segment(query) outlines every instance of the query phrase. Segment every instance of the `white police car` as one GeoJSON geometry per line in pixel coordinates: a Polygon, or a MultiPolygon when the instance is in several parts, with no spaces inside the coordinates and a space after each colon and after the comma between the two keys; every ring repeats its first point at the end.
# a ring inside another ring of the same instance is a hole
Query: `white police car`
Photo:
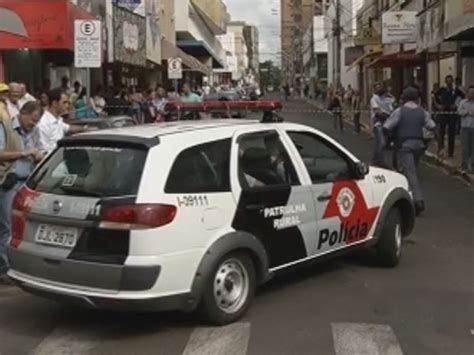
{"type": "Polygon", "coordinates": [[[262,123],[244,120],[203,120],[121,128],[83,134],[61,141],[58,148],[37,169],[15,198],[9,254],[11,265],[9,275],[22,288],[37,295],[110,309],[131,309],[144,311],[178,309],[189,311],[199,309],[213,323],[224,324],[240,318],[251,303],[256,287],[280,270],[318,258],[362,246],[374,247],[383,265],[395,266],[400,258],[402,238],[411,233],[414,225],[414,211],[406,179],[395,172],[368,167],[331,138],[309,127],[287,123],[262,123]]]}

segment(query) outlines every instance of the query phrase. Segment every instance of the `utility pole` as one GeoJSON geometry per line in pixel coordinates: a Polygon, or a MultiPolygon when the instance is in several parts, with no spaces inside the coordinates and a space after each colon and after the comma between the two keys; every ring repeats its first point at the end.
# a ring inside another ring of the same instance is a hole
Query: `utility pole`
{"type": "Polygon", "coordinates": [[[334,28],[335,50],[335,86],[337,89],[340,83],[341,85],[341,52],[342,48],[341,41],[341,5],[340,0],[335,0],[335,10],[336,14],[334,24],[334,28]]]}

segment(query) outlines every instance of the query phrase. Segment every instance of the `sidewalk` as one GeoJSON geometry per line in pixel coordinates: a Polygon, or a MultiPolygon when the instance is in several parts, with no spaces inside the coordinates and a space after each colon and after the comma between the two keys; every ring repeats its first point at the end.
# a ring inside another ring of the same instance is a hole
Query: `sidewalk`
{"type": "MultiPolygon", "coordinates": [[[[462,159],[461,154],[461,143],[458,135],[455,142],[455,152],[453,158],[438,156],[438,145],[436,141],[431,142],[425,154],[425,160],[430,163],[448,170],[449,174],[458,176],[470,183],[474,182],[474,175],[470,174],[462,174],[461,168],[461,163],[462,159]]],[[[368,109],[362,112],[360,120],[363,131],[367,134],[371,135],[372,133],[370,129],[370,115],[368,109]]],[[[307,103],[314,106],[319,110],[325,110],[324,104],[320,101],[307,99],[307,103]]],[[[344,120],[353,126],[353,117],[347,112],[344,116],[344,120]]],[[[446,136],[444,140],[447,140],[446,136]]],[[[445,145],[447,145],[447,141],[446,141],[445,145]]]]}

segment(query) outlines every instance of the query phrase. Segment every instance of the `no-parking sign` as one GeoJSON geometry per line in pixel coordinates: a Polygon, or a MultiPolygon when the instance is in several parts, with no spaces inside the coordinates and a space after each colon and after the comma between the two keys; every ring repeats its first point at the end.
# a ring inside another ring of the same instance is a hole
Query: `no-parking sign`
{"type": "Polygon", "coordinates": [[[75,68],[100,68],[102,64],[102,47],[101,49],[102,41],[101,36],[102,32],[101,21],[97,20],[75,20],[75,31],[74,35],[75,39],[75,68]]]}

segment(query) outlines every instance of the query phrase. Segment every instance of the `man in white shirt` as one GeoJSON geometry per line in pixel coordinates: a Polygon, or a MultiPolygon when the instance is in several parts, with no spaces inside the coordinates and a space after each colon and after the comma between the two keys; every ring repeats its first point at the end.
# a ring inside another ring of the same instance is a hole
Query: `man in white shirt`
{"type": "Polygon", "coordinates": [[[20,83],[19,86],[21,94],[21,98],[18,100],[19,108],[21,109],[25,103],[33,101],[36,101],[35,97],[34,97],[29,93],[27,91],[26,86],[24,83],[20,83]]]}
{"type": "Polygon", "coordinates": [[[385,150],[386,142],[382,127],[386,120],[391,114],[393,111],[393,100],[389,97],[387,97],[385,88],[382,84],[378,83],[374,85],[374,93],[371,99],[370,103],[372,115],[372,123],[374,138],[374,148],[372,162],[374,166],[385,168],[387,167],[385,160],[385,150]]]}
{"type": "Polygon", "coordinates": [[[9,114],[12,119],[18,116],[21,107],[19,101],[21,97],[21,89],[20,84],[16,83],[17,82],[13,82],[9,84],[9,95],[7,101],[7,109],[9,114]]]}
{"type": "Polygon", "coordinates": [[[48,94],[48,97],[50,104],[49,108],[45,110],[43,115],[39,123],[36,128],[39,141],[39,148],[41,152],[48,153],[55,149],[58,141],[68,134],[73,134],[83,132],[88,130],[86,127],[70,125],[64,122],[61,116],[67,112],[68,98],[60,88],[51,90],[48,94]]]}

